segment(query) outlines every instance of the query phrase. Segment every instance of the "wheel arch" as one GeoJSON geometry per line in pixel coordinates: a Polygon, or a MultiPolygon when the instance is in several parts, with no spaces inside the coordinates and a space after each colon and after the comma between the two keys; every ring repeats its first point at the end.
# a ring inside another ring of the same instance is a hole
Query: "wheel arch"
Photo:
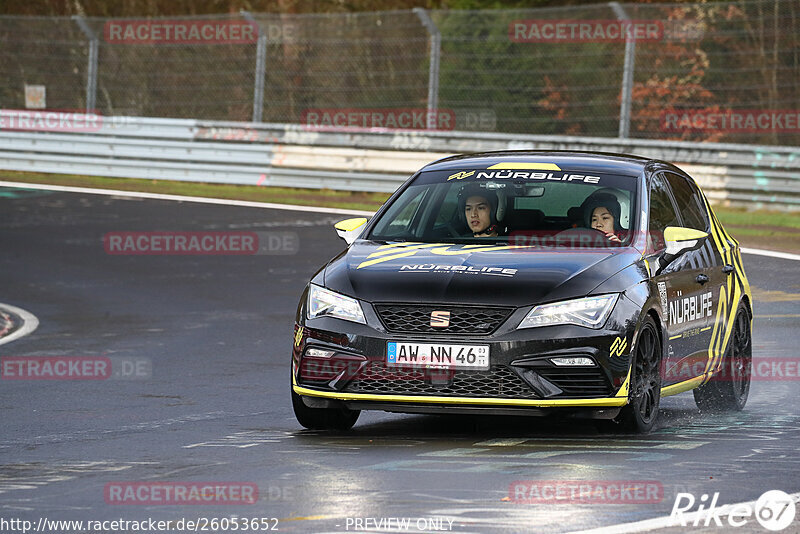
{"type": "Polygon", "coordinates": [[[748,318],[752,321],[752,320],[754,316],[752,305],[750,298],[750,296],[746,293],[744,293],[741,300],[745,305],[745,307],[749,316],[748,318]]]}
{"type": "Polygon", "coordinates": [[[663,327],[660,316],[655,308],[650,308],[644,316],[649,316],[653,318],[660,341],[662,345],[662,353],[663,351],[663,341],[664,343],[663,327]]]}

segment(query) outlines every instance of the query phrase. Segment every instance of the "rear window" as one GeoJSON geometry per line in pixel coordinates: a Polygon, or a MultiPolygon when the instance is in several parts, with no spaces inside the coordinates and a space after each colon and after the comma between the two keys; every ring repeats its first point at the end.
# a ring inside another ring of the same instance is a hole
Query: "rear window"
{"type": "Polygon", "coordinates": [[[676,202],[680,209],[684,226],[703,231],[708,231],[709,224],[703,202],[700,196],[700,192],[684,177],[671,173],[664,173],[671,188],[676,202]]]}

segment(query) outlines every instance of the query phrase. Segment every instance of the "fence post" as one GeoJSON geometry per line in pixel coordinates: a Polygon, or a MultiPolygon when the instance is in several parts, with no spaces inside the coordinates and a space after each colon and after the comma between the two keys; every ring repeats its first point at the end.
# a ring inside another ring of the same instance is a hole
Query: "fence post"
{"type": "Polygon", "coordinates": [[[258,35],[256,57],[253,106],[253,113],[252,122],[263,122],[264,81],[265,77],[266,52],[267,36],[258,22],[248,11],[242,10],[240,12],[245,19],[255,24],[258,28],[258,35]]]}
{"type": "MultiPolygon", "coordinates": [[[[625,139],[629,137],[632,96],[633,78],[635,58],[635,39],[626,31],[626,36],[623,77],[620,110],[620,117],[618,138],[625,139]]],[[[610,2],[609,4],[619,21],[626,21],[630,20],[626,12],[618,2],[610,2]]]]}
{"type": "Polygon", "coordinates": [[[430,37],[430,56],[427,111],[427,129],[436,129],[437,125],[438,93],[439,87],[439,69],[441,46],[441,34],[435,23],[430,17],[426,9],[417,7],[412,10],[419,18],[429,33],[430,37]]]}
{"type": "Polygon", "coordinates": [[[88,25],[83,17],[77,15],[72,17],[89,40],[89,50],[86,95],[86,112],[91,113],[95,111],[96,103],[97,81],[98,51],[99,46],[98,39],[94,32],[88,25]]]}

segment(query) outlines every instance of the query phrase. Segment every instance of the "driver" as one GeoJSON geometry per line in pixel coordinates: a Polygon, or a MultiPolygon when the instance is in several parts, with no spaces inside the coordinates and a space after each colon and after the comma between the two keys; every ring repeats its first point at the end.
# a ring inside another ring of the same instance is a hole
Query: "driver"
{"type": "Polygon", "coordinates": [[[498,237],[500,229],[496,219],[498,200],[497,195],[492,191],[480,187],[468,186],[461,191],[460,198],[460,208],[464,214],[466,223],[474,237],[498,237]]]}
{"type": "Polygon", "coordinates": [[[621,208],[619,202],[614,195],[607,193],[601,193],[591,197],[585,206],[584,215],[586,227],[594,229],[604,233],[609,240],[616,243],[620,243],[625,237],[626,231],[621,227],[620,222],[621,208]]]}

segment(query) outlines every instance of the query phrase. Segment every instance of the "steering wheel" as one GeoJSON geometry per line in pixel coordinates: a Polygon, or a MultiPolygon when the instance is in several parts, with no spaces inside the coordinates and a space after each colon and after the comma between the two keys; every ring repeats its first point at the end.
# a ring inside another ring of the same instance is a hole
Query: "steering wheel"
{"type": "Polygon", "coordinates": [[[606,232],[593,228],[575,227],[573,228],[569,228],[557,233],[556,236],[579,234],[585,233],[591,231],[601,233],[604,237],[606,232]]]}
{"type": "Polygon", "coordinates": [[[460,237],[463,235],[462,234],[458,232],[455,226],[452,221],[453,220],[451,220],[446,223],[446,227],[449,232],[450,232],[452,238],[453,237],[460,237]]]}

